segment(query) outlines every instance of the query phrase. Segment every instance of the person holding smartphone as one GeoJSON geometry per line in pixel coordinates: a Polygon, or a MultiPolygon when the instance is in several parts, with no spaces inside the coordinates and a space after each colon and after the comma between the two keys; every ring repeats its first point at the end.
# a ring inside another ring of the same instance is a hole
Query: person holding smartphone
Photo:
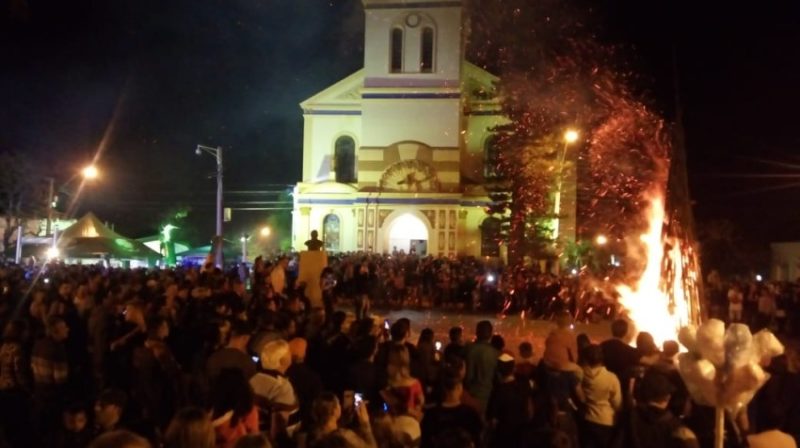
{"type": "Polygon", "coordinates": [[[345,446],[353,448],[376,448],[377,444],[373,435],[365,400],[355,405],[355,413],[358,425],[357,431],[339,427],[339,423],[342,413],[342,407],[338,398],[333,393],[325,392],[314,401],[312,408],[312,423],[304,435],[307,440],[306,446],[313,446],[338,439],[345,446]]]}

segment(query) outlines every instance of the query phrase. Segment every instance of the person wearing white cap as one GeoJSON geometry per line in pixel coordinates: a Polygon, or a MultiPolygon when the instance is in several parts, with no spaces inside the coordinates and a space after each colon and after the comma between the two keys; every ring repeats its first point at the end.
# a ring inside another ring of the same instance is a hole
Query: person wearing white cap
{"type": "Polygon", "coordinates": [[[491,441],[491,446],[515,448],[525,446],[525,433],[533,414],[532,393],[529,381],[518,381],[515,376],[515,359],[507,353],[503,353],[498,357],[497,370],[500,382],[493,388],[487,409],[487,420],[492,430],[491,441]]]}

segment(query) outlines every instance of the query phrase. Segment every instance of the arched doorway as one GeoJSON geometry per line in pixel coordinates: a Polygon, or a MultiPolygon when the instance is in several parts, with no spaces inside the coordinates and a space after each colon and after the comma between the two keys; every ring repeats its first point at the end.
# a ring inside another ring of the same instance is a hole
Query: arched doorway
{"type": "Polygon", "coordinates": [[[418,255],[426,255],[429,236],[428,229],[425,223],[418,217],[410,213],[404,213],[393,220],[389,229],[389,243],[388,252],[402,251],[407,254],[413,251],[418,255]]]}
{"type": "Polygon", "coordinates": [[[338,216],[334,214],[327,214],[323,220],[323,239],[326,251],[331,252],[338,252],[340,248],[340,220],[338,216]]]}

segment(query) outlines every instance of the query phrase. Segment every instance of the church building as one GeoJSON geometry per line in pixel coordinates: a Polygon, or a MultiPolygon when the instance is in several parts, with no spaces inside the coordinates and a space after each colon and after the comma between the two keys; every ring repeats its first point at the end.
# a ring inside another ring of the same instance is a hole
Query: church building
{"type": "Polygon", "coordinates": [[[493,175],[493,127],[504,122],[494,85],[498,78],[464,59],[464,12],[461,0],[363,0],[365,19],[364,68],[301,103],[304,119],[304,132],[302,181],[294,187],[293,248],[301,251],[312,230],[317,230],[328,252],[366,252],[389,253],[400,251],[439,256],[499,256],[499,244],[490,237],[499,223],[484,212],[490,201],[482,184],[493,175]]]}

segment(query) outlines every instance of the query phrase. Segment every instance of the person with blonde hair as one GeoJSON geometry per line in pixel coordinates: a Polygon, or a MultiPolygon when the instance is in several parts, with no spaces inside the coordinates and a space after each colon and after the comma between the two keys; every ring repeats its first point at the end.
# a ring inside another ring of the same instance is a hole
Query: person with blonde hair
{"type": "Polygon", "coordinates": [[[185,408],[177,413],[173,418],[166,431],[164,436],[165,448],[215,448],[216,444],[216,435],[211,421],[207,413],[201,409],[197,408],[185,408]]]}
{"type": "Polygon", "coordinates": [[[264,421],[269,421],[271,436],[274,437],[288,425],[290,416],[300,408],[293,386],[285,374],[291,365],[292,359],[289,344],[284,340],[280,339],[265,343],[261,351],[261,363],[263,371],[256,374],[249,381],[255,395],[255,403],[262,410],[264,421]]]}
{"type": "Polygon", "coordinates": [[[291,364],[291,354],[289,344],[283,339],[267,342],[262,349],[260,358],[263,372],[258,373],[249,380],[257,397],[264,399],[271,403],[275,403],[292,406],[296,406],[297,400],[292,386],[285,375],[291,364]]]}
{"type": "Polygon", "coordinates": [[[355,409],[358,425],[358,432],[339,427],[342,410],[339,400],[334,394],[326,392],[320,395],[314,402],[312,408],[312,423],[307,435],[307,446],[315,446],[328,440],[336,438],[340,439],[347,448],[373,448],[377,446],[371,427],[366,405],[364,403],[357,405],[355,409]]]}
{"type": "Polygon", "coordinates": [[[391,406],[400,407],[397,401],[399,397],[404,397],[408,401],[403,404],[402,408],[407,409],[407,413],[418,420],[422,420],[422,411],[424,404],[424,391],[422,385],[418,379],[413,377],[410,372],[410,366],[411,362],[409,352],[404,345],[392,345],[389,349],[388,355],[387,374],[387,388],[382,394],[385,401],[391,406]]]}

